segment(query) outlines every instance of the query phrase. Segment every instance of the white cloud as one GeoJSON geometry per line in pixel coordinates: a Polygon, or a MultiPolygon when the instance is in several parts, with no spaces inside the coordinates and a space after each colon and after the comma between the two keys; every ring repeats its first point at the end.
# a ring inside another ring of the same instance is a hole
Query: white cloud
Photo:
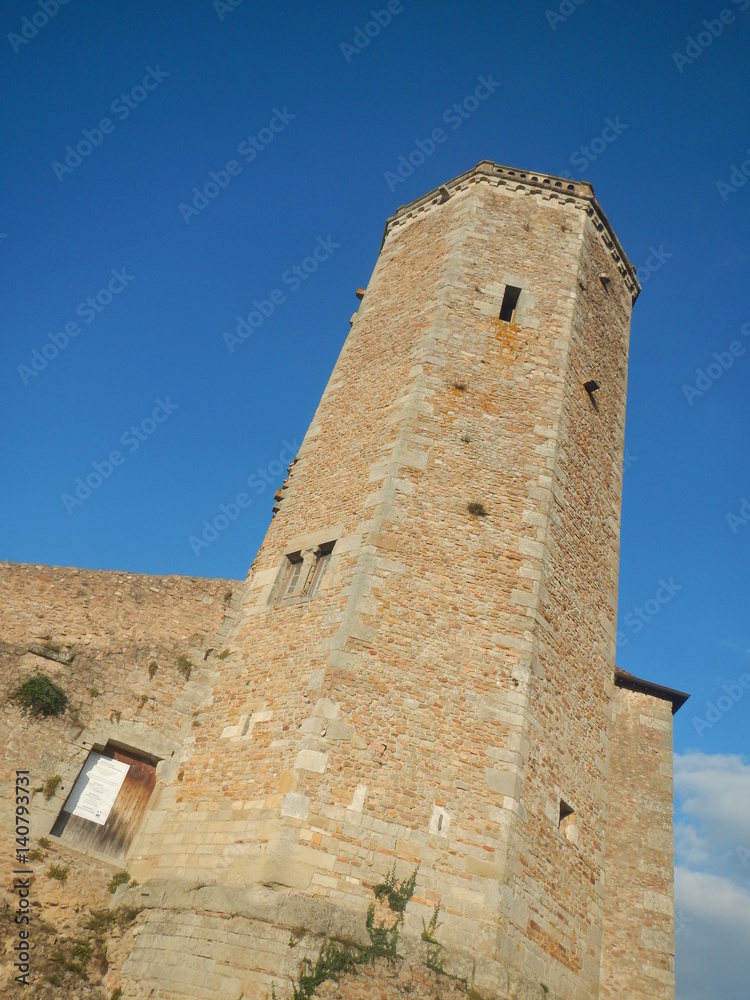
{"type": "Polygon", "coordinates": [[[675,824],[675,845],[677,861],[675,880],[677,1000],[747,1000],[750,993],[750,766],[739,756],[690,753],[674,757],[674,781],[678,806],[675,824]]]}
{"type": "Polygon", "coordinates": [[[699,835],[694,826],[685,822],[676,822],[674,827],[675,849],[676,857],[683,863],[692,867],[701,867],[709,863],[711,859],[707,841],[699,835]]]}
{"type": "Polygon", "coordinates": [[[679,806],[675,827],[676,850],[678,862],[723,874],[727,874],[727,865],[736,869],[739,861],[737,848],[750,848],[750,766],[737,756],[692,753],[674,756],[674,780],[679,806]]]}
{"type": "Polygon", "coordinates": [[[750,980],[750,892],[723,877],[678,867],[675,872],[675,893],[678,931],[676,939],[677,1000],[747,1000],[750,980]]]}

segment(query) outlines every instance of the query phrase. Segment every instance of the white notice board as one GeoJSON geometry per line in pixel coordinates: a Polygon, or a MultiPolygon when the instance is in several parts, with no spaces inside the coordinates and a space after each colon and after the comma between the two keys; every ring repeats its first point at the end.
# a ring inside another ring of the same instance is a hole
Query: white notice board
{"type": "Polygon", "coordinates": [[[129,769],[129,764],[106,757],[99,753],[91,752],[64,807],[65,811],[101,825],[105,823],[129,769]]]}

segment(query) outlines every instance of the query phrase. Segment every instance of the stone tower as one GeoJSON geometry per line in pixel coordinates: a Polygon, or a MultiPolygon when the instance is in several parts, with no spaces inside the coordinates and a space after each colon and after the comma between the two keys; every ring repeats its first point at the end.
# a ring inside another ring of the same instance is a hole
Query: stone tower
{"type": "MultiPolygon", "coordinates": [[[[326,937],[360,937],[372,888],[394,865],[401,879],[418,867],[416,890],[406,913],[405,947],[417,954],[422,926],[440,903],[439,929],[446,969],[487,998],[673,998],[671,717],[682,696],[615,670],[620,508],[630,314],[640,286],[589,185],[483,163],[399,211],[387,224],[381,251],[338,361],[276,505],[276,512],[224,634],[227,654],[211,654],[200,725],[157,769],[156,790],[127,864],[140,885],[127,894],[147,911],[122,972],[126,996],[262,998],[273,982],[284,997],[301,955],[288,945],[304,937],[312,956],[326,937]]],[[[360,997],[355,984],[326,996],[360,997]]]]}

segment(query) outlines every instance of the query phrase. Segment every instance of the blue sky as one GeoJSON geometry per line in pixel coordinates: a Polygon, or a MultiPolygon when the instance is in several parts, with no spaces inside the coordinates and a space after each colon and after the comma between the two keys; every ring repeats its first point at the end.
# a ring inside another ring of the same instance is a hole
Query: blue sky
{"type": "MultiPolygon", "coordinates": [[[[745,781],[750,674],[747,598],[750,569],[750,450],[746,402],[750,385],[749,269],[750,131],[747,109],[750,2],[579,3],[504,5],[476,0],[437,7],[418,2],[325,4],[195,0],[172,4],[55,1],[18,1],[0,13],[0,84],[3,91],[0,238],[3,291],[0,412],[3,420],[0,559],[242,579],[266,531],[274,493],[312,415],[356,309],[355,289],[368,281],[389,214],[482,159],[589,180],[643,283],[632,326],[621,555],[619,664],[629,671],[693,694],[676,718],[675,747],[689,767],[718,767],[729,781],[745,781]],[[212,544],[197,549],[190,542],[254,477],[253,501],[212,544]],[[400,161],[441,125],[448,135],[406,179],[393,180],[400,161]],[[486,99],[463,117],[443,117],[475,91],[481,77],[493,81],[486,99]],[[98,463],[102,484],[80,503],[64,500],[98,463]],[[237,339],[237,316],[249,314],[258,300],[268,312],[245,339],[237,339]],[[318,248],[318,268],[295,279],[295,269],[318,248]],[[374,9],[385,24],[362,45],[374,9]]],[[[736,845],[713,844],[692,791],[693,814],[676,817],[709,847],[677,856],[687,872],[725,881],[747,899],[750,871],[736,845]],[[712,856],[733,848],[738,864],[712,869],[712,856]]],[[[731,1000],[742,992],[726,967],[748,971],[748,958],[739,954],[711,972],[711,992],[731,1000]]],[[[678,948],[697,955],[711,938],[697,911],[678,938],[678,948]]],[[[696,969],[678,951],[678,1000],[704,996],[696,969]]]]}

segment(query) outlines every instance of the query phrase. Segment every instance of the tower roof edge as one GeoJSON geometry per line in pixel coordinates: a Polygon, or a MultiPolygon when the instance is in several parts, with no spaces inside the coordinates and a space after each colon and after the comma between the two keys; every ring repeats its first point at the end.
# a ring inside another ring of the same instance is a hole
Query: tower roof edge
{"type": "Polygon", "coordinates": [[[622,276],[634,303],[641,289],[633,267],[595,195],[593,186],[587,181],[576,181],[539,172],[534,172],[497,164],[490,160],[482,160],[477,165],[411,202],[398,208],[395,214],[387,219],[380,250],[393,226],[402,224],[410,217],[435,205],[449,200],[453,193],[471,184],[484,181],[528,189],[529,193],[546,192],[551,197],[579,202],[588,214],[622,276]]]}
{"type": "Polygon", "coordinates": [[[670,688],[638,677],[619,667],[615,667],[615,684],[668,700],[672,705],[673,716],[691,696],[687,693],[670,688]]]}

